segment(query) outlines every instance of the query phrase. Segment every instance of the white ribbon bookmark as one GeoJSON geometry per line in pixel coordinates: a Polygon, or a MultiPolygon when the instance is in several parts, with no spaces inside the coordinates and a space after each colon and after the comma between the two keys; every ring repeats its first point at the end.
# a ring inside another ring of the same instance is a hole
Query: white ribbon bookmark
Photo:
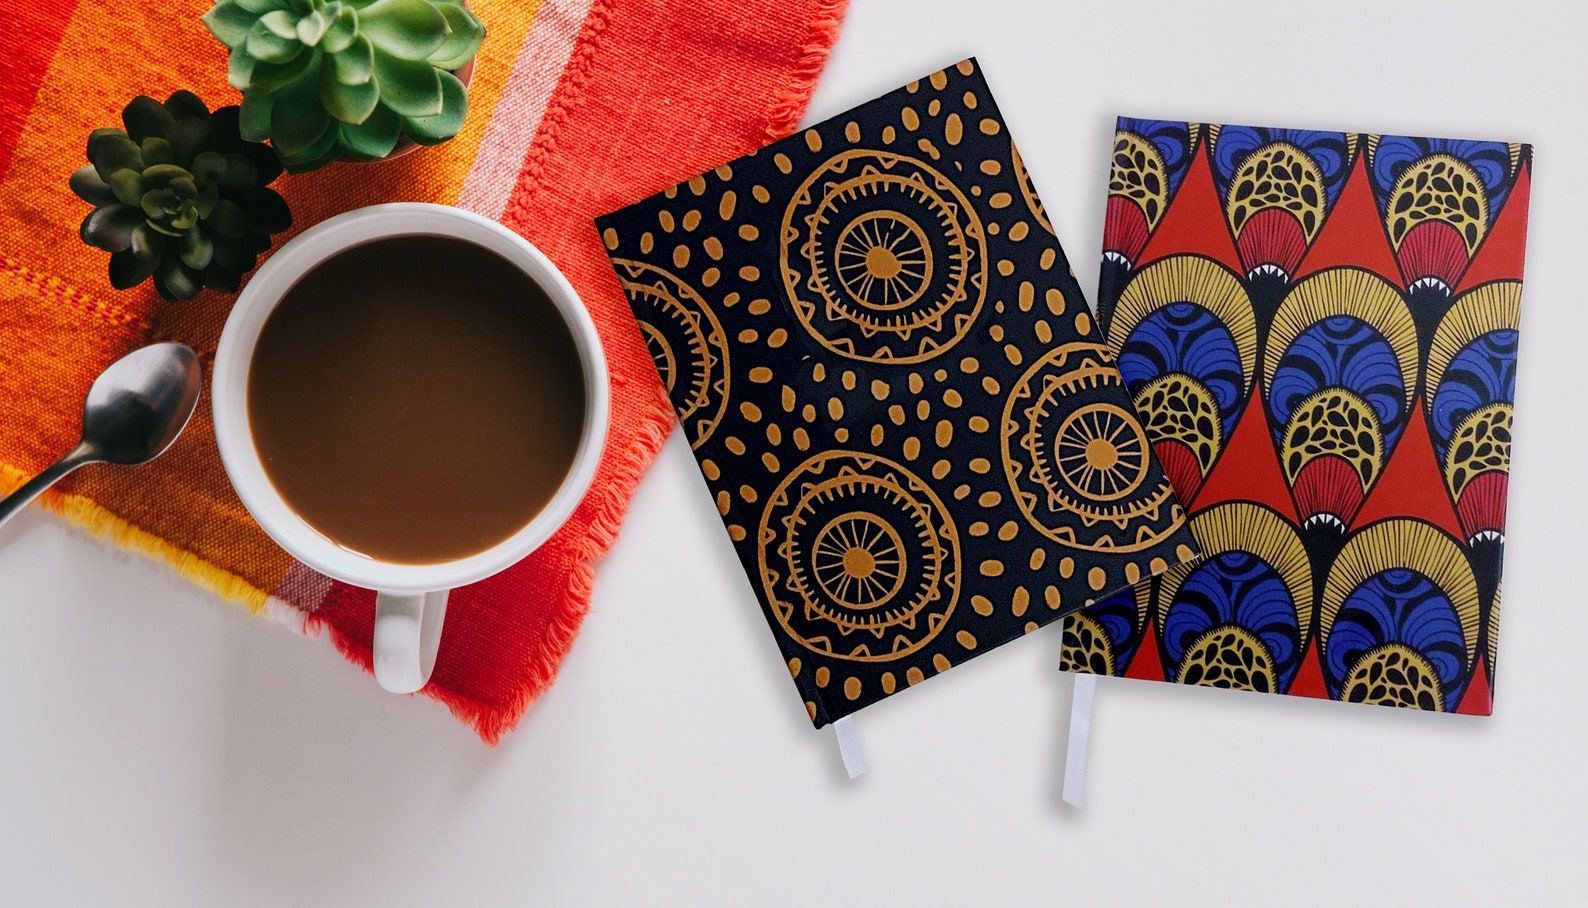
{"type": "Polygon", "coordinates": [[[846,716],[835,721],[833,727],[845,769],[849,778],[854,779],[865,773],[865,768],[856,733],[851,717],[846,716]]]}
{"type": "Polygon", "coordinates": [[[1092,674],[1075,674],[1063,782],[1062,801],[1079,810],[1083,803],[1088,743],[1096,682],[1096,676],[1092,674]]]}

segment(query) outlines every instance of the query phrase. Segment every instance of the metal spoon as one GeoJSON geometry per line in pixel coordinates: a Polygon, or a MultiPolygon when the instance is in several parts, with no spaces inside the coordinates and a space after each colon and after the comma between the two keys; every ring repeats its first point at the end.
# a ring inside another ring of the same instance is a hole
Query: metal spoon
{"type": "Polygon", "coordinates": [[[159,343],[135,350],[110,365],[93,383],[85,400],[82,439],[74,449],[0,502],[0,526],[63,476],[89,463],[109,463],[129,466],[145,463],[159,456],[174,442],[192,416],[200,395],[201,375],[197,356],[190,348],[178,343],[159,343]]]}

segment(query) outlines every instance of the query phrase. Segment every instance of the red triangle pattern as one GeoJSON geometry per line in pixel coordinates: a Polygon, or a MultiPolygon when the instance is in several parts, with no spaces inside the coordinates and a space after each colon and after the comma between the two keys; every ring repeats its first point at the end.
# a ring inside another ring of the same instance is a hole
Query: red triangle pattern
{"type": "Polygon", "coordinates": [[[1492,714],[1492,698],[1484,658],[1480,656],[1465,693],[1455,712],[1465,715],[1487,716],[1492,714]]]}
{"type": "Polygon", "coordinates": [[[1309,639],[1300,667],[1287,693],[1291,695],[1329,699],[1321,668],[1321,657],[1317,639],[1309,639]]]}
{"type": "Polygon", "coordinates": [[[1195,513],[1217,504],[1240,500],[1257,502],[1273,509],[1294,524],[1299,521],[1270,438],[1270,426],[1264,410],[1261,381],[1255,383],[1248,402],[1229,439],[1226,449],[1214,465],[1209,477],[1192,503],[1191,512],[1195,513]]]}
{"type": "Polygon", "coordinates": [[[1518,280],[1522,278],[1525,253],[1525,234],[1529,208],[1530,166],[1525,164],[1520,171],[1504,206],[1499,213],[1489,233],[1480,247],[1455,292],[1460,293],[1490,281],[1503,279],[1518,280]]]}
{"type": "Polygon", "coordinates": [[[1140,644],[1131,661],[1127,666],[1123,677],[1147,680],[1163,681],[1168,680],[1157,646],[1156,620],[1154,616],[1149,615],[1140,644]]]}
{"type": "Polygon", "coordinates": [[[1412,518],[1424,521],[1445,531],[1457,540],[1465,538],[1445,488],[1442,473],[1426,423],[1420,398],[1413,402],[1413,412],[1400,440],[1393,450],[1385,467],[1351,525],[1352,531],[1387,518],[1412,518]]]}
{"type": "Polygon", "coordinates": [[[1170,255],[1181,254],[1199,254],[1218,261],[1237,274],[1244,273],[1235,246],[1226,226],[1225,218],[1208,157],[1207,142],[1198,143],[1191,165],[1180,188],[1151,237],[1137,267],[1170,255]]]}
{"type": "Polygon", "coordinates": [[[1341,193],[1297,271],[1294,281],[1327,268],[1348,264],[1371,271],[1393,284],[1402,285],[1403,281],[1372,193],[1366,167],[1366,154],[1359,154],[1341,193]]]}

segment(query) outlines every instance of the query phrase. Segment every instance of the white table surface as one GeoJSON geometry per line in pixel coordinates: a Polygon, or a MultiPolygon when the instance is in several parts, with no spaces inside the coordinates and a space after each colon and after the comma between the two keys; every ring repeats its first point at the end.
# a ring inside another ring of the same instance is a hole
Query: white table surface
{"type": "Polygon", "coordinates": [[[1071,679],[1056,670],[1056,625],[858,716],[870,774],[845,782],[830,731],[812,732],[685,446],[675,435],[641,487],[619,543],[601,570],[591,613],[558,682],[499,749],[489,750],[436,703],[385,695],[322,640],[308,640],[215,601],[140,558],[112,552],[35,510],[4,530],[0,554],[0,902],[80,904],[951,904],[981,897],[1058,904],[1226,901],[1501,904],[1580,895],[1580,861],[1587,845],[1588,613],[1577,568],[1585,564],[1582,351],[1588,328],[1583,248],[1588,248],[1588,59],[1575,3],[1529,12],[1501,3],[1133,3],[1107,4],[856,0],[810,113],[820,119],[973,52],[981,61],[1085,288],[1094,287],[1113,114],[1527,140],[1537,147],[1496,716],[1478,720],[1118,681],[1099,686],[1087,810],[1075,815],[1057,800],[1071,679]]]}

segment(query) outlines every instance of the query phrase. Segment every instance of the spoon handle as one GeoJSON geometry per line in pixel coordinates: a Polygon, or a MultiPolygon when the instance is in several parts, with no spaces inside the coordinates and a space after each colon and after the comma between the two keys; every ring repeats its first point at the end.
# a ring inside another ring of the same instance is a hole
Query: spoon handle
{"type": "Polygon", "coordinates": [[[6,497],[0,500],[0,527],[48,488],[76,469],[97,459],[93,449],[81,442],[78,446],[6,497]]]}

